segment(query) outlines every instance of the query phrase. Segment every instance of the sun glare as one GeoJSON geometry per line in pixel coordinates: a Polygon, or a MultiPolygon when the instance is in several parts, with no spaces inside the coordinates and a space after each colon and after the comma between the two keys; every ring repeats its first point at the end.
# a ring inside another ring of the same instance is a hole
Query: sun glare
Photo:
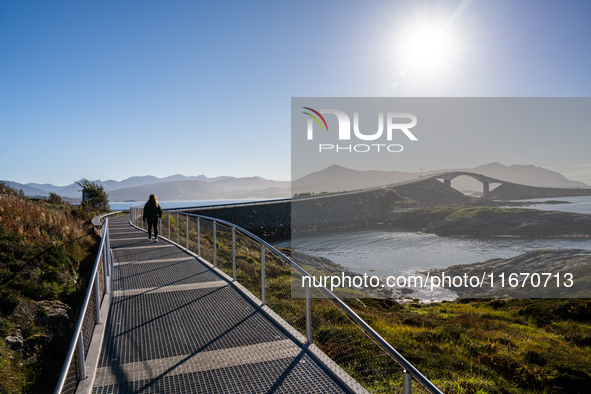
{"type": "Polygon", "coordinates": [[[448,70],[452,66],[453,54],[454,54],[453,41],[449,34],[441,29],[429,26],[418,26],[404,34],[400,43],[400,59],[407,69],[407,72],[417,71],[430,74],[443,72],[448,70]]]}
{"type": "Polygon", "coordinates": [[[399,37],[397,56],[404,72],[410,74],[417,74],[421,76],[431,76],[435,77],[444,75],[453,69],[454,65],[454,57],[456,53],[455,41],[449,30],[439,26],[427,25],[415,25],[405,30],[399,37]]]}

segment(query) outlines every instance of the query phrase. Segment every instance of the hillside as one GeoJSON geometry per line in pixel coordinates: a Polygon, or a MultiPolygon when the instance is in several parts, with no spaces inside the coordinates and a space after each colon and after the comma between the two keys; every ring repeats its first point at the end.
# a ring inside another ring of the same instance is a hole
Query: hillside
{"type": "Polygon", "coordinates": [[[86,280],[90,275],[98,247],[89,221],[90,216],[80,208],[58,205],[52,205],[39,201],[30,201],[14,193],[0,195],[0,338],[0,393],[53,393],[71,339],[75,313],[80,308],[86,289],[86,280]]]}

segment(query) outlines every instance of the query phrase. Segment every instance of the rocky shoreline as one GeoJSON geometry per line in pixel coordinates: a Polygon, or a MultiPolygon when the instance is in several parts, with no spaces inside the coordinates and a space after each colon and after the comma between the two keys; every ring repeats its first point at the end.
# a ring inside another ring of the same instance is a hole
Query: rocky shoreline
{"type": "Polygon", "coordinates": [[[496,258],[476,263],[455,265],[446,268],[421,272],[423,274],[429,273],[431,277],[444,275],[454,277],[472,277],[485,278],[484,286],[461,286],[455,287],[443,286],[455,292],[460,298],[485,297],[522,298],[588,298],[591,291],[591,251],[580,249],[550,250],[543,249],[530,251],[511,258],[496,258]],[[490,287],[490,277],[492,273],[494,280],[494,287],[490,287]],[[508,281],[512,274],[514,279],[512,283],[508,281]],[[569,279],[570,275],[564,274],[572,274],[572,283],[569,279]],[[537,286],[538,276],[541,281],[537,286]]]}

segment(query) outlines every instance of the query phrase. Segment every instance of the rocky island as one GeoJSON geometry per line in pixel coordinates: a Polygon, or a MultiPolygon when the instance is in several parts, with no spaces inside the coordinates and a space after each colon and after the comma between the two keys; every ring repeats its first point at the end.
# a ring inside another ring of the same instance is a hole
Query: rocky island
{"type": "Polygon", "coordinates": [[[591,236],[591,215],[566,212],[511,208],[488,207],[442,206],[438,207],[419,208],[390,214],[392,220],[388,223],[392,226],[407,230],[418,231],[446,236],[474,236],[478,237],[509,236],[549,237],[558,236],[591,236]]]}

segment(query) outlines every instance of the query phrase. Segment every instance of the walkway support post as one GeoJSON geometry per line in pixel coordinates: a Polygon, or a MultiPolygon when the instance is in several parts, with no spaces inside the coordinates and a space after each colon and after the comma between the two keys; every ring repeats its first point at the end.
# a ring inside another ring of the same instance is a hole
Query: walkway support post
{"type": "Polygon", "coordinates": [[[235,238],[235,227],[232,227],[232,249],[233,269],[233,280],[236,281],[236,257],[235,238]]]}
{"type": "Polygon", "coordinates": [[[170,211],[167,216],[168,216],[168,238],[170,241],[171,236],[170,229],[170,211]]]}
{"type": "Polygon", "coordinates": [[[187,215],[185,215],[186,223],[186,249],[189,250],[189,216],[187,215]]]}
{"type": "Polygon", "coordinates": [[[412,375],[405,370],[403,372],[403,394],[412,394],[412,375]]]}
{"type": "Polygon", "coordinates": [[[266,293],[265,291],[266,287],[265,266],[265,245],[263,244],[261,248],[261,283],[262,301],[262,305],[266,305],[266,293]]]}
{"type": "Polygon", "coordinates": [[[79,370],[80,380],[82,380],[86,379],[85,361],[84,358],[84,348],[83,337],[82,332],[80,332],[78,338],[78,358],[79,370]]]}
{"type": "MultiPolygon", "coordinates": [[[[103,274],[105,294],[109,293],[108,292],[108,266],[109,264],[108,259],[107,238],[105,241],[102,253],[103,261],[103,274]]],[[[99,293],[98,291],[99,279],[97,274],[96,281],[96,287],[97,287],[96,291],[97,309],[97,323],[100,324],[100,307],[98,307],[99,301],[99,293]]]]}
{"type": "MultiPolygon", "coordinates": [[[[110,237],[108,229],[108,218],[109,217],[105,218],[106,224],[105,222],[106,230],[106,250],[108,251],[112,250],[110,248],[110,237]]],[[[113,276],[112,275],[113,262],[112,258],[112,254],[109,252],[108,254],[107,252],[108,259],[109,277],[113,276]]]]}
{"type": "Polygon", "coordinates": [[[179,220],[179,215],[177,211],[176,216],[176,220],[177,236],[177,245],[180,245],[179,240],[180,242],[179,235],[180,231],[179,220]]]}
{"type": "Polygon", "coordinates": [[[218,261],[216,257],[217,253],[217,246],[215,242],[215,219],[213,222],[213,265],[216,269],[218,266],[218,261]]]}
{"type": "Polygon", "coordinates": [[[306,334],[307,342],[308,344],[312,344],[312,335],[311,312],[311,308],[310,285],[310,281],[306,282],[305,292],[305,296],[306,320],[306,334]]]}
{"type": "Polygon", "coordinates": [[[201,256],[200,237],[200,219],[198,216],[197,221],[197,237],[198,249],[197,254],[200,258],[201,256]]]}
{"type": "MultiPolygon", "coordinates": [[[[100,300],[99,281],[99,277],[100,276],[96,275],[94,286],[95,286],[95,290],[96,318],[96,324],[101,324],[100,307],[100,300]]],[[[107,285],[107,281],[105,273],[103,274],[105,281],[105,292],[107,285]]]]}

